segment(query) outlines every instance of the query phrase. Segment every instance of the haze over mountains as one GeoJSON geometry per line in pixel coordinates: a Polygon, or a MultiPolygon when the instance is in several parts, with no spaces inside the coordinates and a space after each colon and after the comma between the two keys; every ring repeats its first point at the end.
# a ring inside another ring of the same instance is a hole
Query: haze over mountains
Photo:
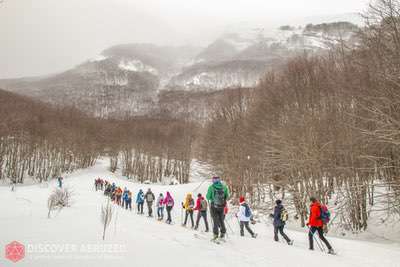
{"type": "MultiPolygon", "coordinates": [[[[115,45],[106,49],[98,56],[62,73],[42,77],[0,80],[0,88],[59,105],[74,106],[88,114],[100,117],[115,117],[139,115],[146,115],[159,112],[165,108],[175,115],[173,109],[181,104],[176,98],[180,98],[185,90],[185,102],[193,95],[215,98],[215,93],[222,92],[227,89],[254,87],[267,71],[280,66],[289,58],[308,51],[319,53],[326,51],[341,40],[352,46],[357,43],[355,34],[359,27],[349,22],[332,22],[323,24],[298,26],[286,25],[272,31],[247,26],[232,28],[205,48],[190,46],[163,46],[141,43],[115,45]],[[162,108],[158,103],[163,103],[162,108]]],[[[206,107],[192,107],[197,113],[206,107]]],[[[194,105],[203,106],[205,103],[195,101],[194,105]]]]}

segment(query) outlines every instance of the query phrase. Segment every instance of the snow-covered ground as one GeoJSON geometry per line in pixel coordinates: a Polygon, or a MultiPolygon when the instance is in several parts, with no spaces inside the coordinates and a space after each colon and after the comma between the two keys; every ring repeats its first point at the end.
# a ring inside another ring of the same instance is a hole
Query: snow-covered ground
{"type": "Polygon", "coordinates": [[[11,192],[9,187],[0,187],[0,249],[15,240],[25,245],[26,257],[16,264],[6,259],[3,252],[0,258],[0,266],[32,266],[36,267],[55,266],[106,266],[175,266],[260,266],[279,267],[290,266],[325,267],[334,266],[391,267],[400,266],[400,243],[383,243],[349,240],[327,237],[339,254],[335,256],[324,254],[317,250],[309,252],[306,231],[287,231],[289,236],[295,240],[294,246],[291,247],[282,242],[277,243],[273,241],[273,230],[270,224],[257,224],[253,227],[259,235],[257,239],[239,236],[236,219],[228,213],[228,235],[227,242],[219,245],[210,242],[211,234],[199,233],[202,238],[196,238],[193,230],[181,227],[181,210],[179,204],[187,192],[198,193],[205,193],[209,182],[202,183],[201,178],[197,177],[195,182],[185,185],[166,186],[151,184],[154,193],[170,191],[175,198],[176,206],[173,213],[174,225],[168,225],[163,222],[115,207],[115,213],[106,235],[106,241],[102,241],[102,226],[100,222],[100,212],[102,204],[107,200],[102,193],[94,191],[93,180],[98,177],[106,178],[122,186],[126,186],[135,193],[140,188],[146,190],[151,185],[135,184],[107,171],[107,161],[100,161],[96,166],[65,176],[65,185],[74,191],[73,206],[53,212],[51,220],[47,218],[47,198],[56,185],[55,180],[46,186],[40,185],[19,186],[15,192],[11,192]]]}

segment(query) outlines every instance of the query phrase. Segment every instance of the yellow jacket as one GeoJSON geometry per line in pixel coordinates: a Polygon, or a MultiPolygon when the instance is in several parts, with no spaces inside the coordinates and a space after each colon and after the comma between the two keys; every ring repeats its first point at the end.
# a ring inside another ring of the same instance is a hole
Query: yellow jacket
{"type": "Polygon", "coordinates": [[[184,209],[189,211],[194,209],[195,203],[194,199],[193,199],[191,194],[187,194],[187,195],[185,199],[185,203],[184,201],[183,207],[184,209]]]}

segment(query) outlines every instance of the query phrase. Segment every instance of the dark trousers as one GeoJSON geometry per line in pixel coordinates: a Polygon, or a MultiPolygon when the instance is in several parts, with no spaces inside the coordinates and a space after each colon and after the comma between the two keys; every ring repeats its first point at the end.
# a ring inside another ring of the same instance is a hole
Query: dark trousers
{"type": "Polygon", "coordinates": [[[147,201],[148,212],[148,216],[152,216],[152,208],[153,202],[151,202],[147,201]]]}
{"type": "Polygon", "coordinates": [[[322,227],[310,227],[309,234],[309,247],[312,251],[314,248],[314,239],[313,241],[314,233],[317,232],[318,232],[319,238],[324,242],[328,249],[332,249],[331,245],[329,243],[324,236],[323,229],[322,227]]]}
{"type": "Polygon", "coordinates": [[[172,222],[171,213],[172,207],[168,207],[167,205],[166,209],[167,213],[167,221],[165,222],[170,223],[172,222]]]}
{"type": "Polygon", "coordinates": [[[286,241],[287,242],[289,243],[291,241],[289,237],[284,233],[284,225],[279,225],[281,226],[274,226],[274,239],[275,241],[279,241],[278,232],[279,232],[286,241]]]}
{"type": "Polygon", "coordinates": [[[194,210],[186,210],[185,215],[184,225],[188,224],[187,223],[187,220],[189,216],[190,216],[192,227],[194,227],[193,211],[194,210]]]}
{"type": "Polygon", "coordinates": [[[128,209],[129,207],[130,211],[132,207],[131,206],[131,202],[133,201],[129,200],[125,200],[125,209],[128,209]]]}
{"type": "Polygon", "coordinates": [[[220,208],[212,206],[211,207],[211,214],[213,221],[213,231],[214,235],[219,235],[219,231],[221,234],[221,236],[224,236],[226,232],[225,222],[224,221],[225,217],[224,212],[224,208],[220,208]]]}
{"type": "Polygon", "coordinates": [[[143,207],[144,203],[138,203],[137,205],[138,209],[138,213],[143,214],[143,207]]]}
{"type": "Polygon", "coordinates": [[[163,218],[163,209],[165,208],[161,207],[159,207],[158,206],[157,211],[158,218],[162,220],[163,218]]]}
{"type": "Polygon", "coordinates": [[[240,235],[243,236],[244,236],[244,228],[246,228],[246,229],[251,235],[252,237],[254,234],[254,233],[251,229],[249,225],[249,222],[247,221],[240,221],[240,235]]]}
{"type": "Polygon", "coordinates": [[[202,218],[200,217],[203,217],[206,228],[206,231],[209,231],[209,227],[207,219],[207,211],[199,211],[197,215],[196,224],[195,229],[198,229],[200,219],[202,218]]]}

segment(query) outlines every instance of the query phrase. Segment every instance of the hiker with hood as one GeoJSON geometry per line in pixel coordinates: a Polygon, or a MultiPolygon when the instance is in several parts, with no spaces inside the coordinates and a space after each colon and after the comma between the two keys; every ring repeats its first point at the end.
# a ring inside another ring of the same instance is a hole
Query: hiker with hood
{"type": "Polygon", "coordinates": [[[132,204],[131,206],[132,200],[132,194],[128,189],[127,195],[126,193],[124,201],[125,204],[125,208],[127,211],[128,207],[130,211],[132,208],[132,204]]]}
{"type": "Polygon", "coordinates": [[[274,240],[278,242],[279,241],[278,232],[279,232],[289,245],[293,245],[293,241],[284,233],[284,229],[286,222],[288,218],[288,214],[286,210],[282,204],[282,201],[278,199],[277,201],[276,199],[276,205],[274,209],[273,219],[274,231],[274,240]]]}
{"type": "Polygon", "coordinates": [[[227,186],[220,181],[222,180],[218,177],[212,177],[212,184],[209,186],[206,197],[210,204],[210,211],[213,221],[213,233],[214,235],[213,240],[220,238],[224,238],[226,233],[224,210],[227,200],[229,197],[229,191],[227,186]]]}
{"type": "Polygon", "coordinates": [[[206,201],[200,192],[197,196],[196,205],[194,209],[198,211],[197,216],[195,227],[194,229],[197,230],[199,226],[200,219],[203,218],[204,220],[205,225],[206,229],[205,232],[207,232],[209,231],[209,227],[207,219],[207,210],[208,206],[207,199],[206,201]]]}
{"type": "Polygon", "coordinates": [[[163,203],[166,207],[167,214],[167,218],[166,223],[170,224],[172,223],[171,212],[174,206],[174,200],[168,191],[167,193],[166,191],[166,197],[164,199],[163,203]]]}
{"type": "Polygon", "coordinates": [[[128,197],[128,194],[129,190],[125,187],[123,192],[122,195],[122,207],[126,207],[126,201],[128,197]]]}
{"type": "Polygon", "coordinates": [[[190,216],[191,222],[191,227],[194,228],[194,221],[193,216],[195,203],[191,193],[188,193],[182,206],[185,211],[185,219],[183,224],[181,225],[185,227],[186,226],[188,217],[190,216]]]}
{"type": "Polygon", "coordinates": [[[163,220],[164,203],[164,198],[162,193],[160,193],[159,197],[158,197],[156,205],[157,209],[157,213],[158,219],[159,221],[163,220]]]}
{"type": "Polygon", "coordinates": [[[334,250],[330,244],[324,236],[324,230],[323,232],[324,223],[322,219],[321,218],[321,205],[319,201],[314,197],[310,197],[310,203],[311,201],[310,209],[310,213],[309,220],[307,224],[308,228],[309,226],[309,231],[308,235],[309,239],[309,248],[310,250],[314,250],[314,236],[315,232],[318,232],[319,237],[323,243],[327,246],[329,255],[330,254],[334,254],[334,250]]]}
{"type": "Polygon", "coordinates": [[[239,200],[239,204],[240,204],[239,210],[236,216],[238,218],[240,225],[240,235],[244,237],[244,227],[248,231],[253,238],[255,238],[258,236],[251,229],[249,224],[252,219],[252,212],[249,206],[246,202],[244,196],[241,196],[239,200]]]}
{"type": "Polygon", "coordinates": [[[143,189],[140,189],[137,195],[136,201],[138,212],[138,214],[143,214],[143,210],[144,200],[145,199],[144,194],[142,190],[143,189]]]}
{"type": "Polygon", "coordinates": [[[149,188],[144,197],[145,197],[146,202],[147,204],[148,212],[148,216],[151,217],[152,217],[152,209],[153,203],[155,199],[155,195],[153,193],[150,188],[149,188]]]}

